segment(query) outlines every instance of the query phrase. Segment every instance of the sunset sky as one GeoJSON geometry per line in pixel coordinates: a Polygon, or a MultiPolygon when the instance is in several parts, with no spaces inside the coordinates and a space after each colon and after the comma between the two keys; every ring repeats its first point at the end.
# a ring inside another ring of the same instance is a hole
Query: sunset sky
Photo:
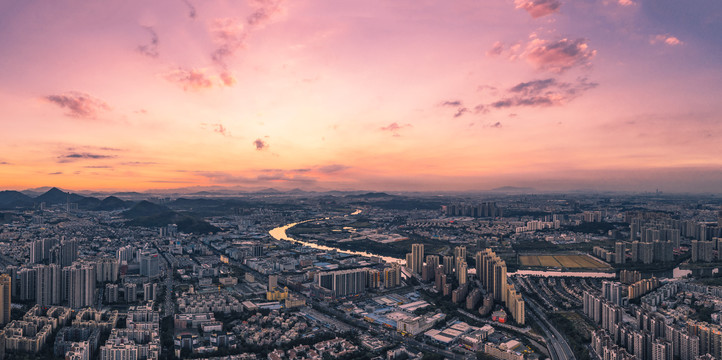
{"type": "Polygon", "coordinates": [[[27,1],[7,0],[0,3],[0,188],[19,190],[49,185],[74,190],[135,190],[222,186],[322,189],[408,190],[481,190],[504,186],[523,186],[543,190],[595,189],[600,190],[722,192],[722,0],[494,0],[454,1],[400,0],[301,0],[27,1]]]}

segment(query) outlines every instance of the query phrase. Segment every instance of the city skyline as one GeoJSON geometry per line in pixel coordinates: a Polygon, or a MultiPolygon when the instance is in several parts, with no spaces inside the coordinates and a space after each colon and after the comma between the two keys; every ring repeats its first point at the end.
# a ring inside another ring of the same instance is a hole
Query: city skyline
{"type": "Polygon", "coordinates": [[[722,3],[712,1],[608,0],[602,1],[512,0],[437,2],[338,2],[259,0],[241,3],[186,1],[80,3],[73,1],[46,3],[5,3],[0,5],[0,99],[4,119],[0,142],[0,188],[18,190],[54,185],[67,190],[133,190],[222,187],[321,190],[474,191],[513,186],[554,191],[583,189],[623,191],[722,192],[722,147],[717,140],[722,131],[722,68],[718,59],[722,53],[722,3]]]}

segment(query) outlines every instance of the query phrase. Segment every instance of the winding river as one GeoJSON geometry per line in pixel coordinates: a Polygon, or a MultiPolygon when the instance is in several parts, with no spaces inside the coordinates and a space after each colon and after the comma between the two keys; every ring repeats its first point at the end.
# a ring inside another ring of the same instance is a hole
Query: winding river
{"type": "MultiPolygon", "coordinates": [[[[392,257],[384,256],[379,255],[367,252],[359,251],[345,250],[341,249],[309,242],[307,242],[295,239],[287,235],[286,231],[295,226],[303,223],[321,220],[329,220],[330,217],[306,220],[289,224],[275,228],[269,231],[269,234],[275,239],[281,241],[287,241],[312,248],[327,251],[335,251],[346,254],[363,256],[366,257],[373,257],[382,259],[385,263],[394,263],[405,264],[405,260],[392,257]]],[[[360,214],[363,211],[359,209],[350,214],[351,216],[360,214]]]]}

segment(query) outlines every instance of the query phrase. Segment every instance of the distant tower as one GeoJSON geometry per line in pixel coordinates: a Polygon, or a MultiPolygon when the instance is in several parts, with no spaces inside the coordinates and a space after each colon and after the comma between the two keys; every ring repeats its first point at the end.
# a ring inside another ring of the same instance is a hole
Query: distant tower
{"type": "Polygon", "coordinates": [[[6,274],[2,274],[0,277],[0,325],[5,325],[11,321],[11,292],[12,282],[10,276],[6,274]]]}

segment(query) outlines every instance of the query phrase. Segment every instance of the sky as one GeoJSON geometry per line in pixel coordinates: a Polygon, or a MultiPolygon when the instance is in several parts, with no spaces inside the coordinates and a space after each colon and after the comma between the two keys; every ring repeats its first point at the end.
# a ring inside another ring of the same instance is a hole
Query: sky
{"type": "Polygon", "coordinates": [[[466,1],[396,0],[247,0],[69,1],[3,0],[0,9],[0,188],[19,190],[49,185],[76,190],[131,190],[229,187],[321,190],[462,191],[511,186],[557,191],[576,189],[722,193],[722,2],[715,0],[485,0],[466,1]]]}

